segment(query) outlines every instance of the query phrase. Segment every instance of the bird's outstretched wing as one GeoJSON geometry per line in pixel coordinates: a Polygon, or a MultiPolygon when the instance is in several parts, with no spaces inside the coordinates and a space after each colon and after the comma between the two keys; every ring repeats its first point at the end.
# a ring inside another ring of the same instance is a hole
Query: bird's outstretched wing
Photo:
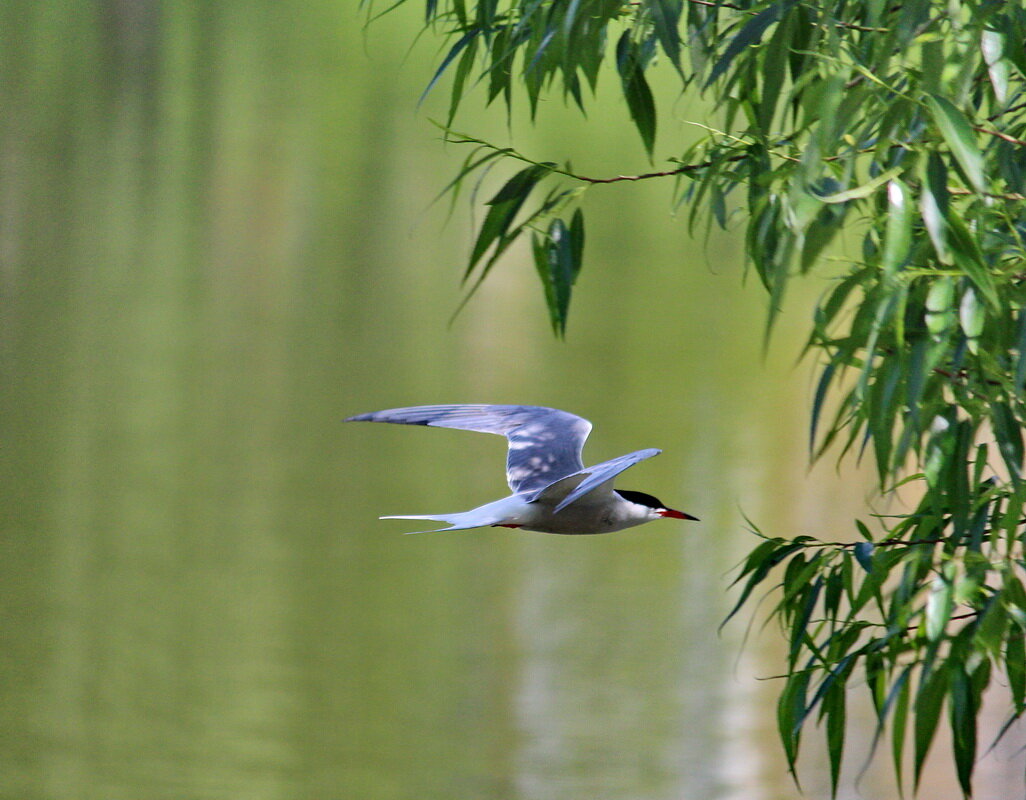
{"type": "Polygon", "coordinates": [[[589,421],[565,411],[537,406],[468,404],[464,405],[434,405],[391,409],[348,417],[347,421],[365,421],[434,426],[498,434],[508,438],[507,480],[511,489],[518,493],[536,491],[582,469],[581,451],[592,426],[589,421]]]}
{"type": "Polygon", "coordinates": [[[612,491],[613,479],[628,468],[641,461],[662,453],[659,449],[649,448],[627,454],[578,471],[537,490],[529,499],[530,503],[540,500],[558,501],[553,510],[555,514],[572,503],[590,493],[607,493],[612,491]]]}

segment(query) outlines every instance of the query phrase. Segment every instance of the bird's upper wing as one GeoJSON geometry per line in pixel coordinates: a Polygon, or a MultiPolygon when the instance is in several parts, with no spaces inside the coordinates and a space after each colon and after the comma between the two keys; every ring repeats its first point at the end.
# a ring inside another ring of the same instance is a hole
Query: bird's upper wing
{"type": "Polygon", "coordinates": [[[542,407],[515,405],[434,405],[391,409],[348,417],[347,421],[365,421],[423,425],[467,430],[505,435],[508,440],[507,477],[510,488],[517,493],[536,491],[582,469],[581,451],[592,426],[589,421],[565,411],[542,407]]]}
{"type": "Polygon", "coordinates": [[[659,454],[662,450],[649,448],[627,454],[578,471],[539,489],[529,498],[529,502],[534,502],[542,499],[559,500],[554,509],[554,514],[580,498],[597,490],[608,492],[612,491],[613,479],[628,468],[641,461],[659,454]]]}

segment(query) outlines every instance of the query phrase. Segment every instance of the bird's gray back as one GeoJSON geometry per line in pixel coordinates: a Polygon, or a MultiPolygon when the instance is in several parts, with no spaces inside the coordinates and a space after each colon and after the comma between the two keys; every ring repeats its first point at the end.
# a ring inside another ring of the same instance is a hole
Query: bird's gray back
{"type": "Polygon", "coordinates": [[[507,480],[514,493],[534,491],[583,468],[581,457],[583,445],[592,427],[590,421],[565,411],[543,407],[519,405],[453,404],[421,406],[391,409],[350,417],[345,421],[365,421],[434,426],[506,435],[509,443],[507,459],[507,480]]]}

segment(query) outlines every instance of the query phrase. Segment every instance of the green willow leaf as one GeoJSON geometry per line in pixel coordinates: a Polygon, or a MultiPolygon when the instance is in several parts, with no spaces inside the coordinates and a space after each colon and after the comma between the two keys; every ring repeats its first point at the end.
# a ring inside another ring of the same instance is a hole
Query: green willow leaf
{"type": "Polygon", "coordinates": [[[1005,665],[1009,686],[1016,711],[1021,714],[1026,710],[1026,644],[1024,644],[1024,636],[1022,631],[1013,629],[1009,634],[1006,645],[1005,656],[1005,665]]]}
{"type": "Polygon", "coordinates": [[[912,205],[909,187],[897,177],[888,182],[888,212],[882,266],[886,276],[895,273],[908,256],[912,238],[912,205]]]}
{"type": "Polygon", "coordinates": [[[952,215],[949,219],[950,242],[955,264],[967,274],[993,309],[999,309],[1001,305],[994,277],[988,268],[978,242],[963,222],[956,216],[952,215]]]}
{"type": "Polygon", "coordinates": [[[971,353],[977,354],[979,349],[979,339],[983,332],[986,319],[986,311],[973,288],[969,287],[964,293],[959,306],[959,320],[961,328],[967,339],[967,343],[971,353]]]}
{"type": "Polygon", "coordinates": [[[994,30],[985,30],[981,35],[981,51],[988,68],[988,72],[998,103],[1003,105],[1008,97],[1009,67],[1009,62],[1004,59],[1004,34],[994,30]]]}
{"type": "Polygon", "coordinates": [[[422,103],[454,59],[459,55],[461,51],[473,42],[482,32],[480,28],[474,28],[463,35],[453,46],[445,57],[426,87],[423,91],[418,102],[418,106],[422,103]]]}
{"type": "Polygon", "coordinates": [[[942,264],[952,264],[952,257],[947,243],[948,233],[949,193],[947,185],[947,171],[942,158],[937,152],[930,152],[925,173],[925,189],[920,196],[920,208],[925,227],[942,264]]]}
{"type": "Polygon", "coordinates": [[[474,65],[478,47],[478,43],[475,38],[466,48],[461,57],[454,76],[452,86],[450,104],[447,116],[447,127],[452,125],[464,93],[465,82],[474,65]]]}
{"type": "MultiPolygon", "coordinates": [[[[1008,570],[1003,577],[1003,598],[1008,614],[1022,629],[1026,631],[1026,590],[1014,572],[1008,570]]],[[[1018,515],[1013,515],[1015,524],[1018,525],[1018,515]]]]}
{"type": "Polygon", "coordinates": [[[925,611],[925,633],[929,641],[935,642],[943,635],[954,608],[953,588],[949,569],[945,569],[945,574],[938,575],[932,583],[925,611]]]}
{"type": "Polygon", "coordinates": [[[999,402],[992,405],[991,418],[999,451],[1013,479],[1018,482],[1022,473],[1024,453],[1024,447],[1021,426],[1009,405],[1003,402],[999,402]]]}
{"type": "Polygon", "coordinates": [[[964,794],[968,796],[972,794],[971,780],[976,757],[976,747],[977,709],[973,691],[963,665],[959,664],[951,669],[951,686],[949,707],[955,765],[959,783],[964,794]]]}
{"type": "Polygon", "coordinates": [[[464,277],[464,281],[471,275],[475,267],[491,246],[500,241],[508,232],[514,219],[538,181],[549,172],[544,167],[531,166],[515,174],[488,203],[490,207],[476,239],[464,277]]]}
{"type": "Polygon", "coordinates": [[[986,190],[983,160],[975,135],[969,122],[963,113],[946,97],[939,95],[928,95],[927,103],[936,124],[956,160],[963,170],[972,187],[981,193],[986,190]]]}
{"type": "Polygon", "coordinates": [[[761,71],[762,85],[756,116],[760,128],[766,136],[771,136],[774,117],[781,98],[781,91],[787,75],[792,40],[794,36],[797,14],[789,14],[783,18],[767,45],[761,71]]]}
{"type": "Polygon", "coordinates": [[[570,238],[572,254],[572,267],[573,279],[575,282],[583,266],[583,258],[585,239],[585,229],[583,212],[580,208],[576,208],[571,218],[571,223],[569,227],[570,238]]]}
{"type": "Polygon", "coordinates": [[[943,704],[947,694],[948,680],[948,669],[946,664],[939,664],[934,669],[919,686],[914,703],[914,786],[918,788],[926,758],[936,730],[943,704]]]}
{"type": "Polygon", "coordinates": [[[842,679],[833,684],[824,699],[826,719],[826,731],[828,755],[830,764],[831,782],[831,796],[836,798],[843,756],[846,726],[846,697],[845,684],[842,679]]]}
{"type": "Polygon", "coordinates": [[[809,451],[814,453],[819,420],[828,389],[834,374],[836,365],[833,361],[824,368],[817,385],[812,407],[811,416],[809,438],[809,451]]]}
{"type": "Polygon", "coordinates": [[[749,558],[748,563],[753,565],[749,579],[742,590],[741,594],[735,605],[720,625],[721,629],[741,608],[751,593],[768,575],[772,569],[793,553],[803,548],[804,544],[801,536],[797,539],[790,542],[782,540],[774,540],[762,544],[756,551],[762,556],[753,562],[753,557],[749,558]],[[762,549],[771,544],[770,549],[762,549]]]}
{"type": "Polygon", "coordinates": [[[727,47],[713,68],[704,86],[706,89],[727,71],[736,58],[749,47],[759,42],[767,29],[795,6],[796,0],[785,0],[785,2],[774,3],[753,16],[740,30],[727,47]]]}
{"type": "Polygon", "coordinates": [[[800,743],[801,727],[800,723],[806,712],[806,697],[811,675],[809,669],[792,673],[779,697],[777,710],[778,732],[784,747],[790,771],[797,781],[796,765],[800,743]]]}
{"type": "Polygon", "coordinates": [[[1015,365],[1014,380],[1014,385],[1021,391],[1026,383],[1026,309],[1020,309],[1017,313],[1015,343],[1015,350],[1017,353],[1015,365]]]}
{"type": "Polygon", "coordinates": [[[653,151],[656,133],[656,109],[652,93],[646,80],[637,45],[630,39],[630,30],[621,36],[617,46],[617,66],[621,77],[622,89],[632,119],[640,135],[647,152],[651,157],[653,151]]]}
{"type": "MultiPolygon", "coordinates": [[[[807,629],[821,593],[824,582],[822,576],[818,576],[807,590],[801,593],[802,601],[792,625],[790,637],[791,643],[790,659],[791,669],[793,669],[807,635],[807,629]]],[[[814,561],[809,567],[805,574],[809,574],[819,565],[814,561]]],[[[797,596],[793,600],[798,601],[797,596]]]]}
{"type": "Polygon", "coordinates": [[[580,260],[583,244],[578,245],[574,240],[576,234],[583,234],[583,221],[577,216],[581,213],[578,208],[573,224],[569,227],[560,219],[552,220],[545,237],[536,234],[533,238],[533,249],[536,267],[543,283],[552,326],[558,336],[565,336],[570,301],[573,286],[580,268],[580,260]]]}
{"type": "Polygon", "coordinates": [[[683,5],[682,0],[649,0],[648,7],[651,13],[655,31],[664,51],[679,74],[684,77],[681,65],[681,57],[680,37],[678,29],[683,5]]]}
{"type": "Polygon", "coordinates": [[[873,194],[883,185],[896,178],[905,170],[901,167],[894,167],[883,172],[860,186],[847,190],[824,196],[820,198],[824,203],[843,203],[853,200],[866,198],[873,194]]]}
{"type": "Polygon", "coordinates": [[[891,753],[897,784],[900,792],[901,788],[904,762],[904,748],[906,729],[911,691],[911,683],[908,679],[909,669],[907,668],[902,677],[891,719],[891,753]]]}

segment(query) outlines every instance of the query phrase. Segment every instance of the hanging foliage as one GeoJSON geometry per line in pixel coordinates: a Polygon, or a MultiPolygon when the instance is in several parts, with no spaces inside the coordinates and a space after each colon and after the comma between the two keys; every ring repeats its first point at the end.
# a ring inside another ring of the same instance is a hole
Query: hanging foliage
{"type": "Polygon", "coordinates": [[[667,168],[640,175],[590,176],[452,131],[448,138],[473,148],[453,186],[482,168],[508,162],[520,165],[490,201],[464,275],[473,289],[517,238],[528,233],[555,333],[565,332],[572,287],[582,266],[585,223],[580,198],[595,185],[670,178],[693,226],[706,221],[726,227],[732,208],[744,211],[747,261],[768,292],[767,333],[772,326],[791,278],[810,273],[841,229],[862,238],[859,255],[848,260],[816,307],[806,349],[819,368],[809,430],[811,452],[869,453],[884,494],[911,483],[921,499],[913,512],[854,524],[851,537],[762,538],[741,567],[736,614],[760,589],[777,587],[774,617],[789,645],[778,709],[779,736],[793,772],[803,730],[811,724],[823,727],[836,792],[844,745],[847,709],[856,691],[867,695],[890,746],[897,782],[917,784],[938,727],[950,725],[958,780],[968,796],[979,747],[977,724],[983,693],[995,681],[1010,687],[1009,725],[1026,711],[1023,431],[1026,412],[1026,8],[1017,3],[934,0],[844,2],[673,0],[476,0],[427,0],[426,22],[451,43],[429,87],[450,76],[450,127],[467,92],[480,84],[488,102],[501,98],[510,113],[521,94],[533,119],[542,95],[556,93],[584,109],[600,77],[617,81],[645,152],[669,156],[667,168]],[[659,136],[658,111],[677,97],[655,97],[647,77],[658,67],[678,74],[682,91],[701,93],[716,105],[716,125],[686,148],[659,136]],[[903,756],[911,752],[914,775],[902,775],[903,756]]]}

